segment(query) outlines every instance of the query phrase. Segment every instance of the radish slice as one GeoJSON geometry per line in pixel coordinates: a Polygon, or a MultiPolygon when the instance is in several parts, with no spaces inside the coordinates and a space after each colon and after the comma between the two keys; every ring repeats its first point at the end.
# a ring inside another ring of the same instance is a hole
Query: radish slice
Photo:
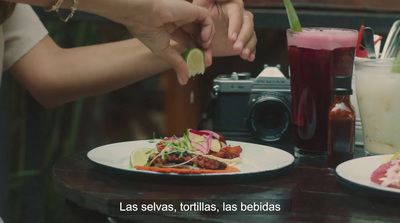
{"type": "Polygon", "coordinates": [[[216,138],[214,139],[219,139],[220,137],[220,135],[219,134],[209,130],[197,130],[189,129],[189,133],[195,134],[198,135],[212,135],[212,137],[216,138]]]}
{"type": "Polygon", "coordinates": [[[395,159],[397,160],[393,160],[388,162],[381,165],[372,173],[371,178],[370,178],[372,182],[379,184],[386,187],[399,188],[400,190],[400,158],[395,159]]]}
{"type": "Polygon", "coordinates": [[[205,155],[206,154],[208,154],[211,148],[212,141],[213,137],[213,135],[205,132],[193,130],[189,129],[189,138],[191,141],[192,146],[198,151],[205,155]],[[199,135],[201,139],[199,141],[199,135]]]}
{"type": "Polygon", "coordinates": [[[173,141],[174,142],[179,141],[180,137],[167,137],[162,140],[164,141],[173,141]]]}
{"type": "Polygon", "coordinates": [[[201,144],[197,142],[192,142],[192,146],[197,150],[195,151],[198,151],[204,155],[208,153],[206,148],[201,144]]]}

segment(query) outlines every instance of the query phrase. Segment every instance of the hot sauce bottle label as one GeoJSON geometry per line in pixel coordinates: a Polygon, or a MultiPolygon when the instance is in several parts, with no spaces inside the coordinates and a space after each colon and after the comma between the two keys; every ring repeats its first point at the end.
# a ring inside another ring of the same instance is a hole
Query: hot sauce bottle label
{"type": "Polygon", "coordinates": [[[351,77],[340,76],[335,78],[333,93],[334,95],[334,100],[329,110],[328,121],[328,164],[327,162],[329,168],[336,168],[337,165],[354,157],[355,135],[355,112],[353,107],[350,102],[350,95],[352,94],[351,83],[351,77]]]}

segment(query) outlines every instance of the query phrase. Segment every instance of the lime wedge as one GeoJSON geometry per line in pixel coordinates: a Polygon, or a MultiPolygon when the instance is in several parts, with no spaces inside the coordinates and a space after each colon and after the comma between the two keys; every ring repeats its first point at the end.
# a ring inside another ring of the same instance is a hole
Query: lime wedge
{"type": "Polygon", "coordinates": [[[133,166],[144,166],[147,162],[150,154],[152,150],[153,149],[144,148],[143,149],[139,149],[132,152],[130,158],[130,167],[133,168],[135,167],[133,166]]]}
{"type": "Polygon", "coordinates": [[[290,0],[284,0],[284,3],[286,10],[291,30],[297,32],[301,32],[302,30],[302,28],[296,12],[290,0]]]}
{"type": "Polygon", "coordinates": [[[189,78],[194,76],[198,74],[204,74],[205,70],[204,54],[203,51],[197,48],[193,48],[189,50],[188,50],[182,54],[182,56],[186,63],[188,67],[189,71],[189,78]]]}
{"type": "Polygon", "coordinates": [[[391,159],[391,160],[395,160],[396,159],[400,156],[400,152],[396,152],[398,153],[394,154],[392,158],[391,159]]]}
{"type": "Polygon", "coordinates": [[[400,51],[399,51],[396,56],[394,63],[394,65],[392,69],[392,72],[395,73],[400,73],[400,51]]]}

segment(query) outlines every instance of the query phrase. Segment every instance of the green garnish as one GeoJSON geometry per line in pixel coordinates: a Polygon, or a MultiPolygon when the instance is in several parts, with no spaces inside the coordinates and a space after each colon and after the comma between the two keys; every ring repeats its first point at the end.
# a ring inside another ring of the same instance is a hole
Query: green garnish
{"type": "Polygon", "coordinates": [[[394,154],[392,158],[391,157],[391,161],[396,160],[399,156],[400,158],[400,152],[396,152],[398,153],[394,154]]]}
{"type": "Polygon", "coordinates": [[[297,32],[301,32],[302,30],[302,28],[299,20],[295,10],[290,0],[284,0],[284,3],[286,10],[291,30],[297,32]]]}
{"type": "Polygon", "coordinates": [[[400,73],[400,51],[398,52],[393,65],[394,65],[392,69],[392,72],[395,73],[400,73]]]}
{"type": "Polygon", "coordinates": [[[156,142],[155,133],[154,131],[153,133],[153,139],[149,140],[150,143],[155,143],[156,142]]]}
{"type": "MultiPolygon", "coordinates": [[[[164,144],[165,148],[169,148],[170,149],[165,149],[158,153],[153,159],[148,162],[147,162],[145,166],[150,166],[157,157],[161,157],[161,159],[165,160],[169,154],[174,153],[179,153],[179,158],[183,157],[183,156],[185,152],[189,152],[196,153],[196,152],[195,148],[191,145],[191,142],[189,138],[189,132],[188,132],[178,139],[174,139],[179,137],[174,136],[169,140],[165,140],[161,139],[164,144]]],[[[182,163],[173,166],[178,166],[188,163],[186,162],[182,163]]],[[[155,148],[152,152],[156,151],[156,149],[155,148]]]]}

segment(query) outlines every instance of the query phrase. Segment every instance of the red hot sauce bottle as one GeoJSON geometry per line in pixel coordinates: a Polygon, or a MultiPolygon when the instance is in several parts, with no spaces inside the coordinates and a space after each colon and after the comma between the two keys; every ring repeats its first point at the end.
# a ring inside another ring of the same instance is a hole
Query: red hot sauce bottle
{"type": "Polygon", "coordinates": [[[338,76],[334,78],[333,96],[334,94],[333,102],[329,110],[328,129],[328,168],[334,168],[341,163],[347,160],[354,158],[354,148],[355,144],[354,140],[355,136],[355,112],[350,100],[350,96],[352,92],[351,84],[352,78],[351,76],[338,76]]]}

